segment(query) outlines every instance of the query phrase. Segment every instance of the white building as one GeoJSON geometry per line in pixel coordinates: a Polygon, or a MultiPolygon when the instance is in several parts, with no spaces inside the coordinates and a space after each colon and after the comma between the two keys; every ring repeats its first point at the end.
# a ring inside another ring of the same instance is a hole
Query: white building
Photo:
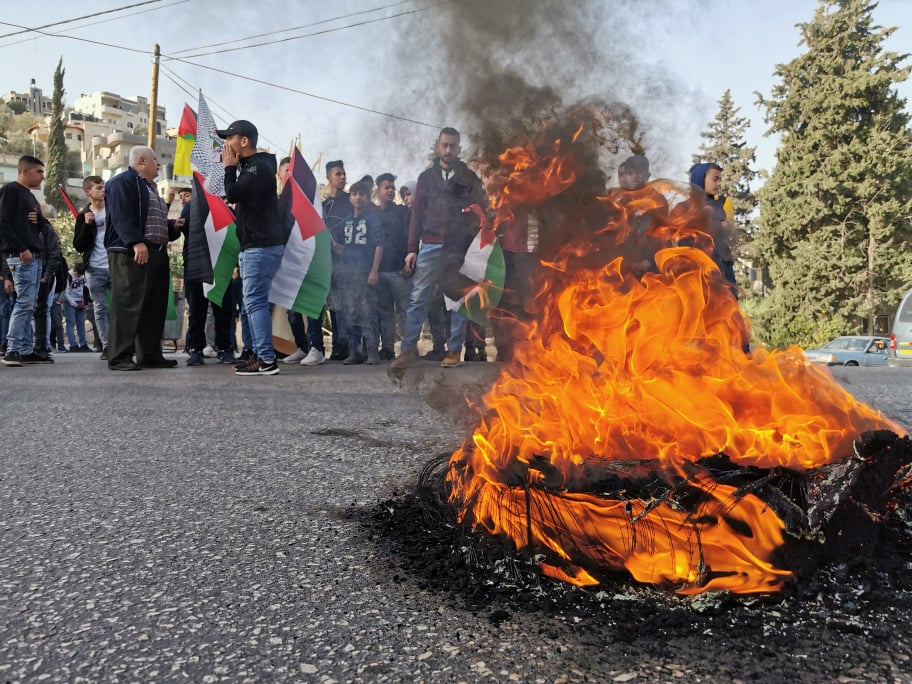
{"type": "Polygon", "coordinates": [[[8,104],[20,104],[25,106],[25,111],[38,115],[49,115],[52,109],[52,98],[44,96],[41,89],[37,87],[35,79],[31,79],[31,82],[27,92],[23,93],[18,93],[14,91],[10,91],[3,95],[0,100],[8,104]]]}
{"type": "MultiPolygon", "coordinates": [[[[140,96],[132,97],[122,97],[116,94],[104,91],[100,91],[90,94],[83,94],[74,102],[74,108],[77,113],[93,116],[95,120],[112,125],[115,131],[133,134],[138,128],[144,136],[149,129],[149,103],[147,98],[140,96]]],[[[166,129],[166,114],[164,106],[158,106],[154,128],[156,137],[164,136],[166,129]]]]}

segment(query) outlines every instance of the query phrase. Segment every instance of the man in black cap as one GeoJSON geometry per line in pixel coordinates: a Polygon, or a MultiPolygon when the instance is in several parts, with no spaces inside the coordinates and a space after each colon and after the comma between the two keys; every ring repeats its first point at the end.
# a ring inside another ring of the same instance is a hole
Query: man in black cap
{"type": "Polygon", "coordinates": [[[618,169],[618,174],[619,184],[622,189],[631,191],[641,189],[648,181],[650,176],[649,163],[648,159],[642,155],[632,155],[621,164],[618,169]]]}
{"type": "Polygon", "coordinates": [[[222,150],[222,161],[225,168],[225,192],[228,202],[234,204],[237,235],[240,245],[239,263],[242,282],[244,306],[248,317],[255,355],[235,366],[236,375],[273,375],[279,373],[272,337],[272,323],[268,298],[273,279],[280,266],[284,250],[284,237],[275,187],[277,167],[275,155],[257,151],[258,130],[249,120],[234,121],[227,129],[215,131],[217,135],[226,140],[222,150]]]}

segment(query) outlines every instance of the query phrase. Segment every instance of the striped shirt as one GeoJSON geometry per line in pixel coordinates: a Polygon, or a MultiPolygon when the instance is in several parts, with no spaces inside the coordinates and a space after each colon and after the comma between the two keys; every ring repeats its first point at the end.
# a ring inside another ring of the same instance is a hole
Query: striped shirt
{"type": "Polygon", "coordinates": [[[145,240],[151,244],[156,245],[166,245],[169,239],[167,216],[167,210],[163,201],[158,195],[155,186],[147,181],[147,187],[150,195],[150,199],[145,230],[145,240]]]}

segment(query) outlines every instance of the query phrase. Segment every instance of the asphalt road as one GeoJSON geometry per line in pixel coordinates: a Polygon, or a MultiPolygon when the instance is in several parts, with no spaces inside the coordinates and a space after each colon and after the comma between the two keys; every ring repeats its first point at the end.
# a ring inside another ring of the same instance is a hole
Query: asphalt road
{"type": "MultiPolygon", "coordinates": [[[[392,573],[380,539],[369,536],[355,514],[401,492],[429,456],[451,451],[461,442],[461,430],[407,389],[396,388],[382,367],[293,367],[272,378],[235,378],[226,366],[209,365],[179,369],[113,373],[95,355],[60,355],[55,365],[0,369],[0,403],[5,437],[0,460],[0,681],[584,681],[647,681],[627,672],[630,646],[616,652],[582,638],[571,645],[541,636],[542,628],[520,615],[504,622],[446,600],[414,578],[392,573]]],[[[852,393],[906,426],[912,426],[912,369],[838,369],[836,375],[852,393]]],[[[669,681],[689,681],[683,666],[665,671],[669,681]]]]}

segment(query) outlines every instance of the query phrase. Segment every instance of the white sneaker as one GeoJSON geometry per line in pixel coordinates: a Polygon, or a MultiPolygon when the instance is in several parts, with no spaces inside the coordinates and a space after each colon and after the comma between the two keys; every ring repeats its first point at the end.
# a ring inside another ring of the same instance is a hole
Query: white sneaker
{"type": "Polygon", "coordinates": [[[315,348],[311,348],[305,357],[300,361],[300,365],[309,366],[314,366],[323,364],[326,360],[325,354],[315,348]]]}
{"type": "Polygon", "coordinates": [[[304,359],[307,354],[301,349],[296,349],[293,353],[288,355],[280,361],[286,364],[293,364],[300,363],[304,359]]]}
{"type": "Polygon", "coordinates": [[[217,358],[218,352],[214,348],[210,346],[206,346],[202,353],[205,358],[217,358]]]}

